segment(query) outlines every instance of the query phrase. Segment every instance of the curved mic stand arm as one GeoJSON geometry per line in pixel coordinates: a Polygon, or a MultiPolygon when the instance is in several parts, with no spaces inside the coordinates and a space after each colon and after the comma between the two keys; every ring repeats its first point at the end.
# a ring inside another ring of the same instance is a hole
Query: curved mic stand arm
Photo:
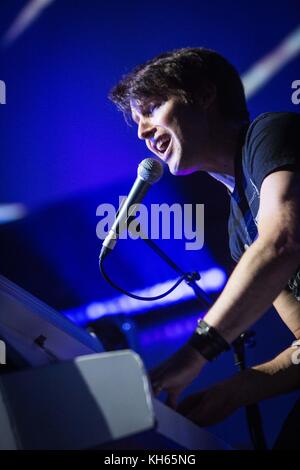
{"type": "Polygon", "coordinates": [[[142,236],[141,237],[145,243],[179,275],[184,277],[186,284],[190,286],[193,290],[197,298],[201,303],[206,308],[210,307],[213,303],[213,302],[204,290],[198,285],[196,281],[201,279],[199,272],[185,273],[155,242],[149,239],[140,232],[142,236]]]}

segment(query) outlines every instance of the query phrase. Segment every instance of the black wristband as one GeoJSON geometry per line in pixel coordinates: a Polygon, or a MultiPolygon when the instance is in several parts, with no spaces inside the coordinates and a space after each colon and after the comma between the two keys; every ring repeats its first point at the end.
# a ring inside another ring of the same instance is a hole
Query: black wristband
{"type": "Polygon", "coordinates": [[[230,349],[230,346],[224,338],[218,333],[216,329],[208,325],[204,320],[200,319],[198,323],[197,329],[188,342],[191,346],[195,349],[206,359],[210,361],[214,359],[220,354],[225,351],[230,349]]]}

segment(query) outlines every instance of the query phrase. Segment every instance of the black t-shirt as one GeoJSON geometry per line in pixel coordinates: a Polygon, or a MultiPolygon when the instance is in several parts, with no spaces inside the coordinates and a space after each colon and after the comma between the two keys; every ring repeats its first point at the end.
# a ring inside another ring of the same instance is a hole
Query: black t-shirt
{"type": "MultiPolygon", "coordinates": [[[[232,257],[237,263],[247,247],[254,242],[258,235],[257,226],[261,185],[265,177],[271,173],[283,169],[289,169],[293,171],[300,171],[300,114],[292,113],[264,113],[254,120],[249,127],[246,133],[241,155],[237,156],[235,163],[235,187],[231,197],[230,215],[228,224],[230,249],[232,257]]],[[[289,282],[289,287],[300,301],[300,269],[289,282]]]]}

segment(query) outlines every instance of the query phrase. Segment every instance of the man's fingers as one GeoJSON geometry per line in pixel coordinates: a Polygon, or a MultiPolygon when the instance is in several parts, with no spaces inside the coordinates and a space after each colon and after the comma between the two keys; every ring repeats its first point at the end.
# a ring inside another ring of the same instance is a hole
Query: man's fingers
{"type": "Polygon", "coordinates": [[[153,392],[155,396],[159,395],[159,394],[163,389],[162,378],[160,373],[157,369],[155,370],[154,370],[149,373],[149,377],[153,392]]]}
{"type": "Polygon", "coordinates": [[[177,408],[177,411],[181,414],[185,416],[187,416],[193,407],[193,405],[189,400],[185,400],[179,404],[177,408]]]}
{"type": "Polygon", "coordinates": [[[159,367],[151,370],[148,374],[152,387],[156,387],[160,385],[163,378],[163,370],[164,370],[161,366],[159,367]]]}
{"type": "Polygon", "coordinates": [[[165,367],[166,366],[162,365],[152,370],[149,373],[149,377],[154,395],[157,396],[164,390],[167,388],[166,381],[165,371],[165,367]]]}
{"type": "Polygon", "coordinates": [[[176,409],[177,407],[177,403],[179,395],[179,392],[175,391],[177,392],[171,391],[173,392],[169,392],[167,397],[166,402],[167,406],[172,407],[170,408],[176,409]]]}
{"type": "Polygon", "coordinates": [[[163,387],[159,381],[155,382],[152,382],[152,387],[153,393],[156,397],[157,396],[162,392],[163,388],[163,387]]]}
{"type": "Polygon", "coordinates": [[[188,415],[192,412],[195,407],[199,406],[201,398],[201,394],[197,394],[189,397],[184,400],[178,405],[177,410],[179,413],[183,415],[188,417],[188,415]]]}

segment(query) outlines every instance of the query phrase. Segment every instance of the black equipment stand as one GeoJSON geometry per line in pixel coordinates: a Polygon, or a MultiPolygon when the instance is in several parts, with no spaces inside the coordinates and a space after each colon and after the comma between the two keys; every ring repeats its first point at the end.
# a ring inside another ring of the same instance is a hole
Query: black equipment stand
{"type": "MultiPolygon", "coordinates": [[[[263,425],[258,403],[254,403],[245,407],[245,410],[249,433],[253,446],[254,450],[267,450],[266,440],[264,434],[263,429],[263,425]]],[[[233,349],[234,353],[234,362],[239,371],[242,371],[246,369],[246,365],[245,350],[246,346],[251,347],[255,346],[255,342],[254,338],[255,334],[253,331],[247,331],[241,334],[232,344],[233,349]]]]}

